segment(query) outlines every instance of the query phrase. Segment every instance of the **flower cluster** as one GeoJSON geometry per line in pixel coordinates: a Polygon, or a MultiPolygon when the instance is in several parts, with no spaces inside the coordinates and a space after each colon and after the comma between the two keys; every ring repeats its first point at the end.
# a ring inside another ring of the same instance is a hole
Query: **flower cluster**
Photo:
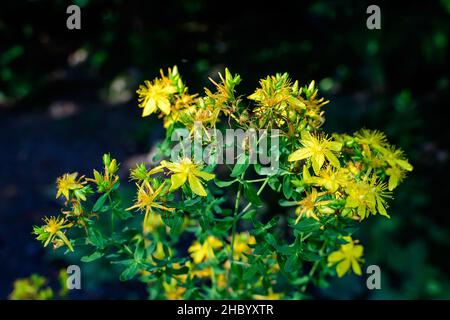
{"type": "Polygon", "coordinates": [[[208,142],[215,139],[207,133],[209,129],[266,129],[279,131],[278,170],[269,174],[262,173],[260,164],[250,164],[248,152],[234,165],[206,164],[188,154],[181,154],[177,159],[169,158],[174,144],[169,134],[160,145],[157,164],[151,168],[144,164],[139,164],[129,172],[135,195],[134,204],[124,204],[130,187],[120,188],[119,163],[108,155],[103,156],[103,172],[94,171],[92,178],[79,177],[77,173],[66,174],[57,179],[57,198],[63,198],[64,206],[59,216],[44,219],[44,226],[35,226],[33,232],[46,247],[51,242],[55,248],[66,246],[69,252],[84,245],[92,251],[81,260],[88,263],[102,257],[122,266],[121,281],[136,278],[148,284],[149,298],[181,299],[212,298],[273,299],[307,297],[309,285],[323,285],[331,275],[342,276],[351,270],[360,276],[364,247],[352,238],[358,224],[373,214],[388,217],[388,203],[393,191],[413,168],[401,150],[391,145],[384,134],[375,130],[363,129],[352,135],[340,134],[327,135],[321,128],[324,121],[324,107],[330,102],[320,96],[314,81],[303,87],[286,73],[263,78],[255,92],[246,97],[236,94],[236,87],[242,80],[227,69],[203,95],[190,94],[177,69],[173,67],[152,81],[146,81],[136,91],[143,118],[155,114],[161,118],[168,133],[179,127],[189,131],[189,139],[194,139],[197,127],[208,142]],[[279,201],[278,211],[264,210],[263,194],[270,188],[279,201]]]}

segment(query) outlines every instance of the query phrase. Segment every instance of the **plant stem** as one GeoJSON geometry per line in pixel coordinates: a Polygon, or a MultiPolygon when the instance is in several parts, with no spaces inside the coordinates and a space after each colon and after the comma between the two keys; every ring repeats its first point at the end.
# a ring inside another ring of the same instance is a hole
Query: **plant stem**
{"type": "MultiPolygon", "coordinates": [[[[251,207],[251,203],[248,203],[246,207],[238,214],[240,198],[241,198],[243,184],[240,182],[234,208],[233,219],[232,232],[231,245],[230,266],[230,267],[227,273],[228,286],[228,290],[230,289],[231,279],[230,280],[231,275],[230,271],[234,263],[234,246],[237,223],[240,217],[251,207]]],[[[261,194],[268,182],[269,177],[263,179],[264,183],[261,186],[257,192],[258,197],[261,194]]],[[[241,180],[243,180],[245,172],[241,175],[241,180]]]]}
{"type": "Polygon", "coordinates": [[[231,281],[230,278],[230,271],[232,267],[234,260],[234,243],[235,239],[236,229],[238,218],[239,203],[240,201],[242,190],[242,184],[239,184],[238,191],[235,203],[233,218],[232,232],[231,245],[230,264],[230,268],[229,268],[227,277],[228,281],[228,288],[230,288],[231,281]]]}
{"type": "Polygon", "coordinates": [[[267,178],[260,178],[262,179],[247,180],[245,181],[249,183],[261,182],[267,180],[267,178]]]}
{"type": "MultiPolygon", "coordinates": [[[[305,285],[301,288],[301,292],[303,293],[305,292],[307,288],[309,283],[310,283],[310,279],[314,274],[318,266],[321,261],[322,260],[318,260],[314,262],[313,266],[308,274],[309,280],[308,278],[308,282],[304,284],[305,285]]],[[[326,245],[326,240],[322,245],[322,246],[319,251],[319,255],[322,255],[326,245]]]]}
{"type": "Polygon", "coordinates": [[[113,204],[112,199],[110,194],[108,192],[108,197],[109,203],[111,207],[111,233],[114,233],[114,212],[112,208],[113,204]]]}
{"type": "MultiPolygon", "coordinates": [[[[268,182],[269,178],[265,178],[263,183],[257,192],[258,197],[261,194],[268,182]]],[[[252,203],[248,203],[244,209],[239,213],[238,218],[239,218],[251,207],[252,203]]]]}

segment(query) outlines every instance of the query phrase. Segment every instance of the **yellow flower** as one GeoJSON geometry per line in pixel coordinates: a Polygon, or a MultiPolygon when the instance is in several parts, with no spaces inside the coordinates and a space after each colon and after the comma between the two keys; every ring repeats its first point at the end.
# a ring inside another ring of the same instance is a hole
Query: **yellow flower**
{"type": "Polygon", "coordinates": [[[290,162],[304,159],[311,158],[312,167],[316,175],[319,175],[321,169],[326,159],[335,167],[340,167],[339,161],[333,152],[338,152],[341,150],[342,144],[338,142],[329,140],[325,137],[322,138],[311,135],[308,131],[302,131],[301,136],[301,142],[304,147],[300,149],[291,154],[288,158],[290,162]]]}
{"type": "Polygon", "coordinates": [[[203,131],[197,133],[201,134],[204,130],[205,135],[209,136],[207,129],[215,127],[218,120],[220,109],[211,104],[206,104],[203,99],[198,99],[198,105],[192,106],[184,110],[179,113],[179,121],[185,125],[189,130],[191,134],[195,133],[195,129],[198,127],[203,131]]]}
{"type": "Polygon", "coordinates": [[[354,244],[358,241],[355,241],[349,236],[343,238],[349,243],[340,246],[339,250],[332,252],[328,257],[328,263],[331,265],[337,263],[336,268],[337,273],[340,278],[352,267],[354,273],[358,275],[362,275],[360,264],[362,261],[363,250],[363,246],[354,244]]]}
{"type": "Polygon", "coordinates": [[[246,258],[244,254],[248,254],[252,252],[252,248],[248,245],[252,245],[256,244],[256,240],[255,240],[254,236],[252,236],[247,232],[241,232],[243,233],[236,234],[236,236],[234,240],[233,253],[233,258],[236,260],[244,259],[246,258]]]}
{"type": "Polygon", "coordinates": [[[309,121],[308,121],[311,125],[315,127],[319,127],[325,122],[324,113],[325,112],[320,109],[331,101],[326,100],[322,97],[318,99],[318,90],[315,86],[315,82],[314,80],[310,82],[309,87],[301,87],[300,93],[305,94],[306,99],[302,100],[306,107],[305,115],[309,121]]]}
{"type": "Polygon", "coordinates": [[[393,167],[397,166],[406,171],[411,171],[413,170],[413,166],[405,159],[404,153],[401,149],[397,149],[393,146],[389,148],[385,148],[381,149],[381,153],[383,154],[384,158],[389,165],[393,167]]]}
{"type": "Polygon", "coordinates": [[[144,211],[145,209],[145,214],[143,222],[143,229],[145,230],[147,223],[148,215],[150,211],[154,208],[160,209],[166,211],[172,212],[176,209],[166,207],[155,201],[156,199],[163,189],[165,183],[163,183],[154,191],[152,187],[149,182],[145,182],[141,185],[138,185],[137,199],[135,204],[126,210],[138,209],[144,211]]]}
{"type": "Polygon", "coordinates": [[[389,176],[388,187],[389,191],[391,191],[397,187],[399,183],[403,180],[405,176],[405,172],[398,167],[396,166],[394,167],[389,168],[386,170],[386,174],[389,176]]]}
{"type": "Polygon", "coordinates": [[[209,78],[210,81],[214,84],[216,88],[216,92],[212,93],[209,89],[205,88],[205,92],[207,96],[214,100],[215,107],[223,111],[227,115],[231,114],[230,109],[227,109],[225,105],[227,102],[231,102],[235,99],[234,90],[235,86],[239,84],[241,80],[240,76],[238,75],[233,76],[227,68],[225,68],[225,79],[219,71],[219,77],[221,81],[220,83],[216,83],[213,79],[209,78]]]}
{"type": "Polygon", "coordinates": [[[28,278],[17,279],[14,283],[14,287],[12,292],[9,297],[10,300],[49,300],[53,298],[53,290],[49,287],[44,287],[47,283],[47,279],[43,277],[35,274],[28,278]]]}
{"type": "Polygon", "coordinates": [[[206,240],[201,245],[197,240],[189,247],[188,251],[191,255],[192,258],[196,264],[200,263],[205,260],[205,262],[215,258],[214,250],[223,247],[223,245],[221,241],[213,236],[208,236],[206,240]]]}
{"type": "Polygon", "coordinates": [[[279,128],[285,124],[292,129],[292,122],[305,108],[305,104],[301,101],[301,97],[294,90],[287,73],[282,74],[277,74],[274,76],[270,76],[260,80],[261,87],[257,89],[252,95],[248,96],[248,99],[256,101],[258,105],[253,111],[259,121],[259,126],[262,127],[267,126],[271,127],[274,125],[279,128]]]}
{"type": "Polygon", "coordinates": [[[253,295],[253,298],[256,300],[278,300],[282,299],[283,295],[282,293],[274,293],[272,288],[269,288],[268,291],[269,292],[265,295],[253,295]]]}
{"type": "Polygon", "coordinates": [[[289,78],[287,73],[282,74],[278,74],[275,76],[268,76],[264,79],[261,79],[260,82],[261,88],[256,89],[256,91],[251,95],[247,98],[258,102],[261,108],[256,111],[259,112],[263,110],[267,110],[274,107],[280,107],[284,108],[289,104],[300,107],[304,107],[303,103],[291,94],[291,82],[289,78]]]}
{"type": "Polygon", "coordinates": [[[35,226],[33,229],[33,233],[38,236],[35,238],[40,241],[44,242],[44,248],[52,241],[57,243],[61,241],[71,250],[69,251],[74,251],[72,244],[66,236],[61,230],[72,227],[74,225],[71,223],[67,223],[64,217],[45,217],[43,220],[45,224],[44,226],[40,227],[35,226]]]}
{"type": "Polygon", "coordinates": [[[193,108],[198,99],[197,98],[197,94],[191,95],[184,91],[181,95],[176,95],[174,104],[173,105],[170,114],[164,117],[164,128],[167,128],[175,122],[179,122],[182,116],[186,111],[193,108]]]}
{"type": "Polygon", "coordinates": [[[318,193],[316,189],[312,188],[311,194],[307,194],[305,198],[297,203],[299,206],[295,212],[298,216],[295,222],[296,225],[304,214],[308,218],[312,217],[316,220],[320,220],[317,215],[319,212],[317,211],[319,207],[323,206],[331,202],[330,200],[318,201],[319,197],[325,193],[318,193]]]}
{"type": "Polygon", "coordinates": [[[151,233],[155,231],[159,228],[163,226],[164,226],[164,222],[163,222],[160,214],[152,214],[148,216],[147,219],[146,223],[144,225],[144,233],[151,233]]]}
{"type": "Polygon", "coordinates": [[[145,181],[149,181],[149,178],[153,175],[157,173],[163,172],[163,167],[161,166],[154,167],[153,169],[149,170],[148,171],[145,165],[145,164],[142,163],[137,165],[136,166],[135,168],[130,170],[130,179],[141,183],[145,181]]]}
{"type": "Polygon", "coordinates": [[[346,189],[347,196],[345,208],[356,208],[359,216],[363,219],[369,216],[370,213],[374,214],[378,213],[389,218],[390,217],[387,213],[385,207],[387,206],[385,198],[392,198],[391,193],[386,191],[387,187],[385,183],[377,181],[376,176],[373,176],[370,181],[363,180],[351,183],[349,183],[346,189]]]}
{"type": "Polygon", "coordinates": [[[325,169],[320,172],[318,177],[311,177],[308,170],[307,166],[303,166],[303,179],[306,183],[311,184],[317,185],[325,188],[329,191],[333,193],[337,191],[339,187],[342,187],[346,185],[349,178],[349,174],[348,169],[342,168],[334,168],[329,165],[325,169]]]}
{"type": "Polygon", "coordinates": [[[374,148],[379,150],[380,149],[384,148],[388,145],[386,137],[384,133],[380,131],[376,130],[361,129],[360,131],[355,134],[356,139],[360,144],[367,145],[374,148]]]}
{"type": "Polygon", "coordinates": [[[56,185],[57,183],[57,191],[56,198],[59,198],[62,194],[68,201],[69,199],[69,194],[71,190],[75,190],[83,188],[83,185],[87,182],[80,182],[83,178],[83,176],[78,179],[77,178],[78,173],[76,172],[74,173],[67,173],[62,176],[57,178],[56,185]]]}
{"type": "MultiPolygon", "coordinates": [[[[162,242],[157,242],[155,251],[152,253],[152,257],[157,258],[155,259],[161,260],[167,257],[165,252],[164,247],[162,242]]],[[[168,251],[169,257],[172,256],[172,251],[169,246],[168,251]]]]}
{"type": "Polygon", "coordinates": [[[178,300],[183,299],[183,296],[186,290],[186,288],[179,286],[176,280],[176,279],[171,278],[170,283],[165,282],[164,280],[163,285],[163,286],[165,293],[167,299],[172,300],[178,300]]]}
{"type": "Polygon", "coordinates": [[[139,103],[139,107],[143,109],[142,117],[148,116],[156,112],[159,108],[164,114],[168,115],[171,111],[171,104],[170,99],[171,95],[177,92],[176,86],[173,86],[172,82],[162,74],[162,79],[156,79],[152,82],[147,80],[143,83],[146,85],[140,85],[138,90],[136,91],[140,97],[138,99],[139,103]]]}
{"type": "Polygon", "coordinates": [[[161,165],[169,170],[173,173],[171,177],[171,191],[175,190],[179,188],[188,180],[191,191],[200,196],[206,196],[207,194],[202,184],[201,179],[208,181],[214,178],[216,175],[202,171],[201,170],[201,166],[192,162],[190,158],[184,158],[178,163],[174,163],[166,161],[162,161],[161,165]]]}

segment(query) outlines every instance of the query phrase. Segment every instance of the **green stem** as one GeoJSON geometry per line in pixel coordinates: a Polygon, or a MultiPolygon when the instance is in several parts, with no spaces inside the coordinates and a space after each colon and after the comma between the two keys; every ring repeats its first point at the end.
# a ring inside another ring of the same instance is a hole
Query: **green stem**
{"type": "Polygon", "coordinates": [[[114,215],[112,207],[113,204],[112,199],[110,194],[108,192],[108,197],[109,203],[111,207],[111,233],[114,233],[114,215]]]}
{"type": "Polygon", "coordinates": [[[267,178],[263,178],[259,179],[251,180],[246,180],[246,182],[250,183],[261,182],[267,180],[267,178]]]}
{"type": "MultiPolygon", "coordinates": [[[[264,179],[264,183],[261,186],[257,192],[258,197],[261,194],[268,182],[269,178],[268,177],[264,179]]],[[[251,207],[252,203],[248,203],[244,209],[239,213],[238,218],[239,218],[244,214],[245,214],[247,210],[251,207]]]]}
{"type": "MultiPolygon", "coordinates": [[[[301,288],[301,292],[304,293],[306,290],[310,282],[310,280],[314,274],[317,269],[318,266],[321,261],[322,260],[318,260],[314,262],[313,266],[308,274],[308,282],[304,284],[305,285],[301,288]]],[[[319,254],[321,257],[326,246],[326,241],[323,242],[322,246],[319,251],[319,254]]]]}
{"type": "Polygon", "coordinates": [[[231,242],[230,246],[231,245],[230,264],[230,268],[229,268],[227,277],[228,281],[228,288],[230,288],[231,281],[230,276],[230,271],[234,262],[234,245],[236,230],[238,218],[239,203],[240,201],[242,190],[242,184],[239,184],[238,191],[235,203],[234,211],[233,216],[232,235],[231,242]]]}
{"type": "MultiPolygon", "coordinates": [[[[230,263],[230,267],[227,273],[228,289],[230,289],[231,279],[231,274],[230,272],[233,265],[235,263],[234,258],[234,246],[237,224],[239,218],[250,208],[252,204],[248,203],[246,207],[238,214],[240,198],[241,198],[243,184],[240,182],[234,208],[233,219],[231,245],[230,263]]],[[[269,177],[263,179],[264,183],[261,186],[257,192],[258,197],[261,194],[268,182],[269,177]]],[[[244,177],[245,171],[241,176],[240,180],[242,181],[244,177]]]]}

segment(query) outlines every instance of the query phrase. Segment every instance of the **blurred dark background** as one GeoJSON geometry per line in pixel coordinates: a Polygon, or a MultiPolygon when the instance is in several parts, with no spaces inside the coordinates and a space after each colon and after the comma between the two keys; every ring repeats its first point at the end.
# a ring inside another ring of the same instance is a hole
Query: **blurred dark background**
{"type": "MultiPolygon", "coordinates": [[[[380,299],[429,299],[450,298],[449,261],[449,131],[448,117],[450,77],[449,71],[450,1],[395,2],[363,1],[297,1],[290,4],[280,1],[258,2],[248,7],[240,3],[189,0],[167,1],[84,0],[52,1],[2,1],[0,9],[0,298],[8,298],[14,280],[37,272],[52,280],[71,260],[43,249],[31,234],[31,225],[39,223],[42,216],[57,214],[61,204],[54,199],[56,177],[66,172],[77,171],[88,176],[93,168],[99,168],[102,154],[108,151],[123,164],[125,177],[127,165],[143,158],[164,132],[161,123],[155,118],[140,118],[135,91],[139,82],[158,76],[159,69],[177,65],[192,92],[202,92],[208,81],[226,66],[243,77],[240,94],[250,94],[262,76],[286,71],[303,83],[316,80],[324,96],[332,101],[326,108],[327,131],[352,132],[362,127],[384,130],[392,142],[406,151],[414,170],[398,189],[391,207],[391,221],[375,216],[362,225],[358,235],[365,246],[367,264],[378,264],[382,271],[382,290],[367,291],[364,279],[351,276],[332,280],[330,288],[310,292],[316,297],[380,299]],[[368,30],[366,9],[372,3],[381,7],[382,30],[368,30]],[[68,30],[66,9],[71,3],[81,6],[81,30],[68,30]]],[[[71,293],[72,298],[145,298],[145,291],[141,285],[131,282],[119,284],[109,265],[83,264],[83,291],[71,293]]]]}

